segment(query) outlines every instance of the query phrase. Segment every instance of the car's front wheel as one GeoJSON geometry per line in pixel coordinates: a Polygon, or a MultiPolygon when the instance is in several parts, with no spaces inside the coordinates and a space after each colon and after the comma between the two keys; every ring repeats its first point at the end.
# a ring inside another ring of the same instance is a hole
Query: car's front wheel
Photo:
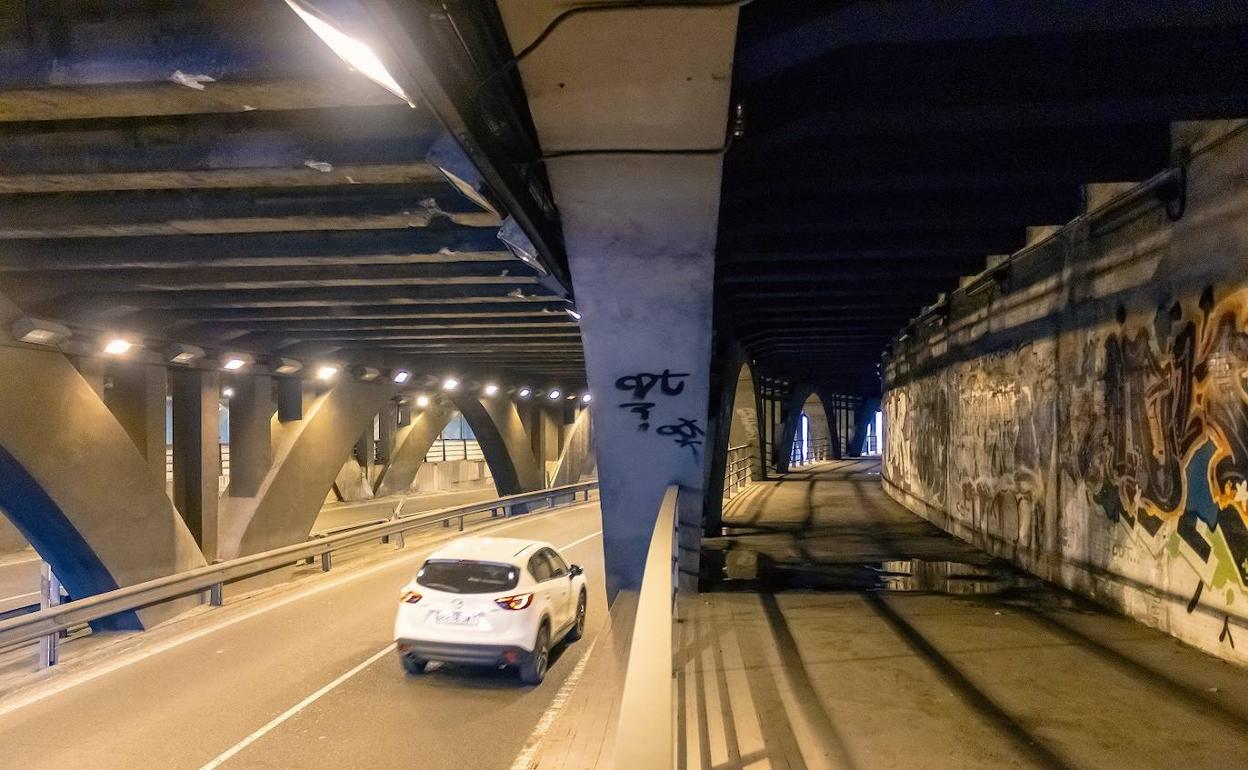
{"type": "Polygon", "coordinates": [[[544,623],[539,629],[532,654],[519,666],[519,673],[521,682],[528,685],[537,685],[543,681],[547,669],[549,658],[549,645],[550,637],[548,628],[544,623]]]}
{"type": "Polygon", "coordinates": [[[414,675],[423,673],[426,669],[428,661],[416,657],[409,654],[404,654],[399,657],[403,668],[406,673],[414,675]]]}

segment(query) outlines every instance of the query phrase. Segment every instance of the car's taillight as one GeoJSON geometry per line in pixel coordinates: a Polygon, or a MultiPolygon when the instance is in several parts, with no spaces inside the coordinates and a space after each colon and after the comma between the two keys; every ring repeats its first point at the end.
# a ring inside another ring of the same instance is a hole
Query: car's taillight
{"type": "Polygon", "coordinates": [[[526,608],[531,604],[533,597],[533,593],[525,593],[516,595],[503,597],[495,599],[496,604],[505,609],[512,610],[522,610],[526,608]]]}
{"type": "Polygon", "coordinates": [[[401,603],[407,603],[414,604],[418,602],[423,598],[421,594],[415,591],[408,590],[401,593],[401,603]]]}

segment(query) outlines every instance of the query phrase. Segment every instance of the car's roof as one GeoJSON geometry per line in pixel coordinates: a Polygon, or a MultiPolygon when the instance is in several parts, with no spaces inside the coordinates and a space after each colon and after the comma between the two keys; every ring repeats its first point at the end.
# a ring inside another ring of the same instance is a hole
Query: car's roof
{"type": "Polygon", "coordinates": [[[462,537],[435,551],[429,556],[429,560],[445,559],[483,561],[502,563],[514,563],[526,561],[531,553],[541,547],[553,547],[547,542],[513,538],[483,537],[462,537]]]}

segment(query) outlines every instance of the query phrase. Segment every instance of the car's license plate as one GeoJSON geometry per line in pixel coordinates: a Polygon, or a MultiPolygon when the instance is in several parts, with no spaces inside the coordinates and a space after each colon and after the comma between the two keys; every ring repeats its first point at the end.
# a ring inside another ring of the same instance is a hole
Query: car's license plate
{"type": "Polygon", "coordinates": [[[480,614],[470,614],[456,611],[450,612],[439,612],[436,616],[436,621],[438,624],[449,625],[474,626],[478,624],[480,618],[480,614]]]}

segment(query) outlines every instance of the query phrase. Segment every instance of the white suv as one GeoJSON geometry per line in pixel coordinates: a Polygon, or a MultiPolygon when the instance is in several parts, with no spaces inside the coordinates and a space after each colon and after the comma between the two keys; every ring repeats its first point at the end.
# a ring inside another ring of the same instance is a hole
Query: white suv
{"type": "Polygon", "coordinates": [[[423,673],[428,660],[516,668],[525,684],[539,684],[545,677],[551,646],[560,640],[575,641],[584,634],[587,592],[583,570],[575,564],[569,565],[549,543],[508,538],[464,537],[433,553],[402,592],[394,632],[402,665],[409,674],[423,673]]]}

